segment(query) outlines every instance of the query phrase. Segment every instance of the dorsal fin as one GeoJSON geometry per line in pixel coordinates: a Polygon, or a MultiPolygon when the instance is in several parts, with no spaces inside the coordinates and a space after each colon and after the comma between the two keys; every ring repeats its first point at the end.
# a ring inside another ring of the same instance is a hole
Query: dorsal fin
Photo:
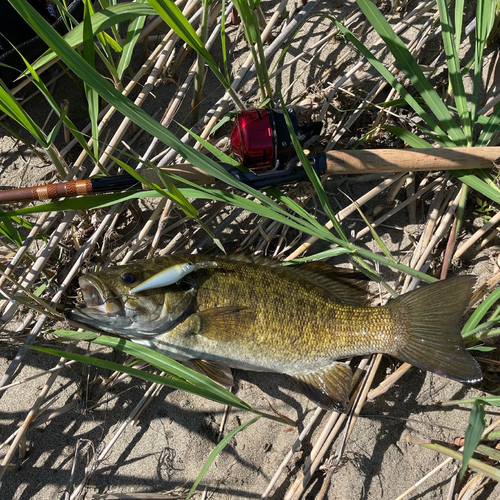
{"type": "Polygon", "coordinates": [[[231,256],[229,260],[234,260],[242,262],[284,269],[288,271],[297,273],[316,284],[329,291],[341,304],[356,306],[363,306],[367,304],[368,300],[368,291],[367,293],[368,278],[360,272],[345,268],[336,267],[321,261],[315,261],[283,267],[282,262],[260,255],[255,255],[240,253],[231,256]]]}
{"type": "Polygon", "coordinates": [[[335,267],[320,261],[313,261],[289,268],[294,271],[311,280],[316,284],[326,289],[330,292],[342,303],[346,305],[359,306],[367,305],[368,299],[368,290],[367,292],[368,279],[360,272],[345,268],[335,267]]]}

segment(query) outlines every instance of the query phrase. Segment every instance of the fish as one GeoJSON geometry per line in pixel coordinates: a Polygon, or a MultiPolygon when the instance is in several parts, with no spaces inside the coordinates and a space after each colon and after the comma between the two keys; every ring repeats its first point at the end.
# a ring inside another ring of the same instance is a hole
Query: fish
{"type": "Polygon", "coordinates": [[[65,309],[66,318],[129,339],[180,361],[188,361],[205,374],[224,385],[232,385],[231,368],[284,374],[295,380],[303,392],[320,407],[330,410],[346,411],[353,379],[350,365],[338,360],[356,356],[384,353],[420,368],[462,383],[478,383],[483,377],[477,362],[465,348],[460,332],[462,316],[468,304],[475,281],[475,276],[457,276],[422,287],[391,300],[384,306],[370,307],[367,303],[366,282],[360,279],[359,273],[316,261],[286,267],[275,261],[251,256],[219,257],[173,254],[112,267],[79,277],[79,282],[86,307],[65,309]],[[135,293],[141,283],[147,283],[146,289],[135,293]]]}

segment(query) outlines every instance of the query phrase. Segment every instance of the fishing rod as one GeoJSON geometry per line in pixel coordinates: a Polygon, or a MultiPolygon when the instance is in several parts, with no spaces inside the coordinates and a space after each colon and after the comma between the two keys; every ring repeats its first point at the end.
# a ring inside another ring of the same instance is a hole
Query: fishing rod
{"type": "MultiPolygon", "coordinates": [[[[322,153],[309,157],[312,166],[318,175],[331,175],[408,172],[415,171],[434,171],[484,169],[489,169],[500,163],[500,147],[464,147],[454,148],[406,149],[402,150],[388,149],[345,151],[333,151],[322,153]]],[[[114,176],[102,177],[6,190],[0,190],[0,203],[54,199],[84,195],[120,191],[141,186],[140,182],[129,174],[114,176]]],[[[223,165],[234,178],[256,189],[261,189],[309,179],[298,158],[294,158],[283,168],[277,168],[259,173],[251,170],[244,172],[233,166],[223,165]]],[[[186,163],[162,168],[168,173],[175,174],[194,183],[202,185],[215,182],[214,178],[191,164],[186,163]]],[[[139,173],[149,181],[160,184],[161,181],[156,170],[148,169],[139,173]]],[[[144,184],[142,189],[149,189],[144,184]]]]}
{"type": "MultiPolygon", "coordinates": [[[[239,113],[236,117],[234,127],[230,135],[231,149],[247,171],[225,164],[220,164],[235,178],[256,190],[309,179],[298,157],[292,158],[295,151],[282,110],[266,109],[251,109],[239,113]]],[[[459,147],[461,148],[395,149],[332,151],[317,154],[308,158],[317,175],[332,175],[426,171],[489,169],[500,163],[500,147],[459,147]]],[[[119,191],[135,188],[149,189],[130,174],[101,177],[0,191],[0,203],[54,199],[119,191]]],[[[167,172],[201,185],[214,183],[216,179],[191,164],[183,163],[161,168],[167,172]]],[[[321,133],[322,122],[299,123],[294,113],[291,109],[289,113],[295,133],[304,148],[321,133]]],[[[156,169],[145,169],[139,173],[149,181],[162,185],[156,169]]]]}

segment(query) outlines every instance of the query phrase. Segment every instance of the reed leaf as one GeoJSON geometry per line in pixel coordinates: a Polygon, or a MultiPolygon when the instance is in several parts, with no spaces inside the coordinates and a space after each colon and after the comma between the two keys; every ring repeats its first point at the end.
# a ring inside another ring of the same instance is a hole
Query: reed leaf
{"type": "MultiPolygon", "coordinates": [[[[111,6],[91,16],[92,28],[92,32],[96,35],[117,24],[132,20],[142,16],[154,15],[157,13],[150,5],[133,2],[127,2],[120,4],[111,6]]],[[[64,36],[65,41],[72,47],[76,47],[83,42],[83,23],[74,28],[64,36]]],[[[33,63],[33,67],[35,71],[58,56],[53,50],[48,50],[33,63]]],[[[27,75],[26,71],[23,75],[27,75]]]]}
{"type": "MultiPolygon", "coordinates": [[[[467,143],[457,141],[457,145],[472,145],[472,129],[470,115],[468,108],[463,79],[460,68],[459,52],[455,43],[454,36],[455,35],[451,20],[445,0],[437,0],[437,4],[439,10],[441,27],[445,53],[447,58],[449,77],[451,84],[455,101],[467,143]]],[[[459,32],[458,38],[461,37],[459,32]]]]}
{"type": "MultiPolygon", "coordinates": [[[[452,147],[457,144],[449,138],[443,129],[435,121],[431,116],[392,74],[372,53],[368,48],[357,39],[353,33],[336,20],[332,19],[339,30],[362,54],[381,75],[401,96],[407,103],[424,121],[432,132],[437,135],[444,145],[448,147],[452,147]]],[[[432,107],[427,100],[429,97],[425,92],[422,96],[431,110],[432,107]]],[[[399,42],[403,43],[398,38],[399,42]]],[[[456,129],[456,124],[453,125],[456,129]]]]}
{"type": "Polygon", "coordinates": [[[462,330],[462,336],[466,336],[478,326],[484,317],[487,313],[500,298],[500,288],[496,288],[493,292],[489,294],[486,298],[476,309],[470,317],[464,326],[462,330]]]}
{"type": "MultiPolygon", "coordinates": [[[[424,100],[429,108],[435,115],[442,127],[437,130],[431,129],[441,137],[444,129],[449,135],[453,142],[457,146],[467,146],[467,139],[463,132],[453,119],[447,107],[425,76],[417,63],[403,42],[396,34],[390,25],[382,14],[371,0],[356,0],[359,6],[373,27],[381,37],[395,58],[397,63],[403,70],[424,100]]],[[[426,122],[430,126],[428,122],[429,117],[427,113],[422,114],[417,112],[426,122]]],[[[393,76],[390,80],[394,80],[393,76]]]]}
{"type": "MultiPolygon", "coordinates": [[[[143,15],[130,21],[127,30],[127,32],[119,62],[117,68],[118,79],[121,81],[125,70],[128,68],[132,58],[133,52],[145,22],[147,16],[143,15]]],[[[144,4],[146,0],[136,0],[136,4],[144,4]]]]}
{"type": "Polygon", "coordinates": [[[469,422],[464,437],[464,442],[463,457],[459,477],[462,479],[467,469],[469,462],[473,455],[480,441],[485,428],[485,412],[483,406],[477,401],[475,401],[469,416],[469,422]]]}

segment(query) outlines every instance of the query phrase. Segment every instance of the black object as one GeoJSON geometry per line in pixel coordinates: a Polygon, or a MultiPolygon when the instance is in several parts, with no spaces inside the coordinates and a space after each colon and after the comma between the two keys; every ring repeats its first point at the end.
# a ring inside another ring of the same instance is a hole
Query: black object
{"type": "MultiPolygon", "coordinates": [[[[45,44],[10,4],[7,0],[0,0],[0,63],[10,66],[16,69],[0,66],[0,77],[8,87],[14,87],[14,81],[26,68],[22,59],[12,45],[16,47],[31,64],[36,59],[48,48],[45,44]]],[[[28,0],[31,5],[49,22],[58,33],[62,35],[67,32],[67,28],[62,18],[56,19],[57,11],[44,0],[28,0]]],[[[68,6],[68,11],[78,22],[83,19],[84,6],[82,0],[73,0],[68,6]]]]}

